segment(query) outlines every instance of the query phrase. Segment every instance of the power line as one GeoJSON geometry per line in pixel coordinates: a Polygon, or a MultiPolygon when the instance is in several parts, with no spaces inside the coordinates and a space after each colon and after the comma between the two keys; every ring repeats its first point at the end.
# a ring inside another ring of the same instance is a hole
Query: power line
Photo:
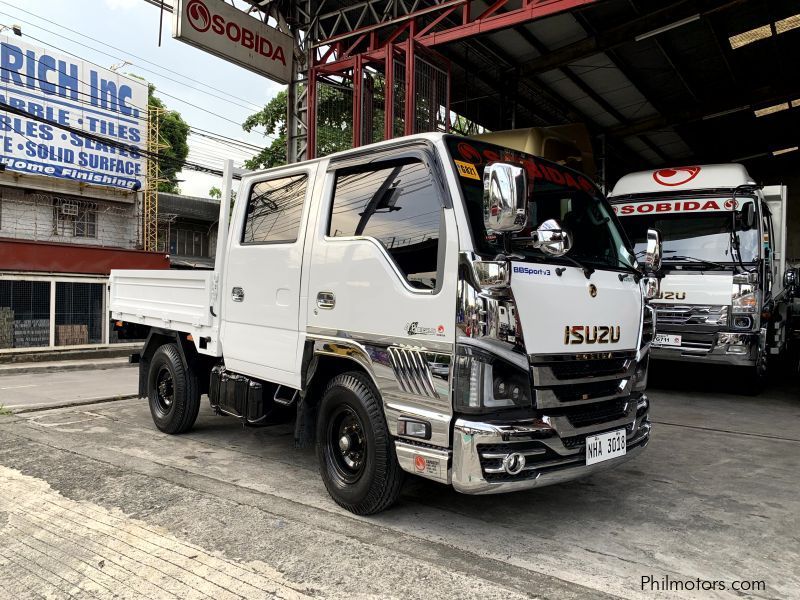
{"type": "MultiPolygon", "coordinates": [[[[157,94],[169,97],[209,114],[217,118],[224,120],[241,127],[241,123],[221,115],[214,111],[195,104],[159,89],[157,94]]],[[[37,38],[26,33],[26,38],[30,38],[54,49],[69,55],[83,62],[87,62],[105,70],[105,67],[94,62],[85,59],[75,54],[46,41],[37,38]]],[[[266,132],[256,131],[260,134],[269,139],[275,139],[275,136],[266,132]]],[[[130,80],[141,84],[141,81],[122,74],[116,74],[130,80]]],[[[85,81],[78,79],[83,85],[89,85],[85,81]]],[[[4,14],[0,10],[0,14],[4,14]]],[[[134,107],[137,108],[144,109],[140,107],[134,107]]]]}
{"type": "MultiPolygon", "coordinates": [[[[179,76],[185,79],[191,79],[179,72],[154,62],[118,47],[112,45],[90,36],[40,16],[34,13],[18,7],[4,0],[0,0],[0,3],[4,4],[12,8],[33,16],[39,19],[76,34],[124,53],[137,59],[179,76]]],[[[234,95],[226,91],[207,84],[203,84],[209,88],[252,105],[257,109],[261,108],[259,104],[234,95]]]]}
{"type": "MultiPolygon", "coordinates": [[[[238,148],[244,151],[253,151],[260,152],[262,148],[254,144],[250,144],[246,142],[220,134],[197,128],[190,125],[191,132],[198,136],[206,138],[222,143],[229,142],[229,146],[233,148],[238,148]]],[[[140,110],[140,114],[146,114],[149,109],[130,103],[130,107],[140,110]]],[[[26,79],[31,79],[38,82],[44,82],[50,84],[47,80],[26,74],[26,79]]],[[[72,101],[91,106],[95,106],[89,101],[80,98],[72,101]]],[[[75,93],[81,96],[86,96],[93,97],[90,93],[79,90],[71,90],[75,93]]],[[[138,117],[131,115],[125,115],[126,118],[137,119],[144,121],[145,126],[147,117],[142,116],[138,117]]],[[[0,67],[0,72],[15,73],[17,72],[5,67],[0,67]]],[[[90,85],[82,79],[74,78],[79,82],[85,85],[90,85]]],[[[34,63],[40,60],[33,58],[34,63]]]]}
{"type": "Polygon", "coordinates": [[[221,136],[219,137],[213,135],[209,135],[205,132],[193,126],[190,126],[190,132],[192,135],[203,139],[225,144],[237,149],[248,152],[259,152],[264,148],[258,145],[245,143],[233,138],[221,136]]]}
{"type": "MultiPolygon", "coordinates": [[[[261,107],[252,102],[250,107],[229,99],[234,97],[229,95],[228,98],[211,93],[201,88],[190,85],[173,79],[140,65],[132,65],[143,71],[172,82],[228,102],[251,111],[254,110],[260,110],[261,107]]],[[[1,11],[0,15],[4,15],[73,43],[104,55],[116,60],[125,60],[123,57],[109,53],[76,40],[11,14],[1,11]]],[[[40,17],[44,21],[55,24],[51,21],[40,17]]],[[[29,36],[26,32],[26,37],[36,38],[29,36]]]]}
{"type": "Polygon", "coordinates": [[[4,103],[0,103],[2,110],[37,121],[80,136],[84,138],[135,154],[140,154],[161,161],[172,162],[180,168],[186,168],[219,176],[223,174],[222,170],[212,168],[201,164],[188,161],[184,161],[155,152],[151,152],[133,145],[126,144],[115,139],[85,131],[38,116],[4,103]]]}

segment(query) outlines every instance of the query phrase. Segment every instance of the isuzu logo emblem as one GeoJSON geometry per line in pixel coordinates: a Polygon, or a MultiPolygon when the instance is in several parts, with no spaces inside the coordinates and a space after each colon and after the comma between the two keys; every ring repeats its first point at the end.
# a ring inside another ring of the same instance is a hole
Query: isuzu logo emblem
{"type": "Polygon", "coordinates": [[[594,284],[590,284],[588,290],[589,288],[589,293],[592,298],[596,297],[597,295],[597,289],[595,285],[594,284]]]}

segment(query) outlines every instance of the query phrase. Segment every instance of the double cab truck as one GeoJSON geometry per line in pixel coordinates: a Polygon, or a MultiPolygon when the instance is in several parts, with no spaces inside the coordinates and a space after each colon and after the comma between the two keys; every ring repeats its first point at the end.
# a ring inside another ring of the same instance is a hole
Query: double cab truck
{"type": "Polygon", "coordinates": [[[791,270],[784,285],[786,230],[786,186],[758,186],[741,164],[715,164],[634,173],[621,177],[609,197],[614,210],[637,251],[644,252],[648,229],[659,230],[663,241],[662,276],[659,296],[652,301],[657,314],[657,331],[652,346],[652,358],[737,366],[747,385],[756,392],[763,383],[770,360],[783,353],[787,345],[794,274],[791,270]]]}
{"type": "Polygon", "coordinates": [[[139,355],[139,391],[148,401],[157,428],[173,435],[192,428],[204,393],[214,411],[254,426],[293,417],[297,445],[315,444],[324,485],[337,503],[358,515],[381,511],[397,499],[405,473],[432,479],[468,494],[506,492],[567,481],[613,467],[639,453],[647,445],[651,429],[646,384],[653,319],[646,298],[655,288],[642,269],[657,267],[657,239],[640,266],[605,198],[589,178],[557,164],[490,144],[442,134],[420,134],[244,176],[230,220],[226,203],[221,208],[216,263],[214,271],[112,271],[110,285],[111,317],[146,341],[139,355]]]}

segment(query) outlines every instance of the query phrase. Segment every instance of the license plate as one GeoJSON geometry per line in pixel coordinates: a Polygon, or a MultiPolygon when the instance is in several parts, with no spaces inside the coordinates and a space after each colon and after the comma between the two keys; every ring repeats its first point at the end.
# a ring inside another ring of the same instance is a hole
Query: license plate
{"type": "Polygon", "coordinates": [[[655,335],[653,340],[652,345],[657,346],[665,346],[680,347],[682,340],[682,335],[666,334],[662,333],[655,335]]]}
{"type": "Polygon", "coordinates": [[[596,435],[587,436],[586,441],[586,464],[591,465],[618,457],[626,454],[626,429],[620,429],[613,431],[596,435]]]}

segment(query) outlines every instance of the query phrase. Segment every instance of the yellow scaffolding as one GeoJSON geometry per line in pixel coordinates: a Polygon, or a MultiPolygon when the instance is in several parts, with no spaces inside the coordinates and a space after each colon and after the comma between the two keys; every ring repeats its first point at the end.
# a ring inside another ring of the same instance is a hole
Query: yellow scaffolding
{"type": "Polygon", "coordinates": [[[158,188],[161,181],[159,163],[157,157],[162,150],[169,146],[160,140],[160,121],[165,112],[164,108],[156,106],[148,106],[148,128],[147,149],[148,153],[146,167],[146,186],[143,193],[142,228],[142,246],[145,251],[154,252],[158,250],[158,188]]]}

